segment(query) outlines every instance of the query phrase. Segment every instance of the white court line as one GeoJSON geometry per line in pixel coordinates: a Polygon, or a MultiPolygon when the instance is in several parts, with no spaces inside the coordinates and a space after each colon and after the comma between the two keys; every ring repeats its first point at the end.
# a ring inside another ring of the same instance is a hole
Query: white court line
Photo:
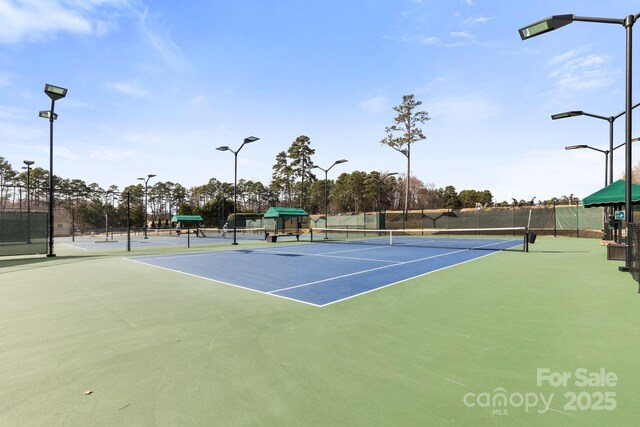
{"type": "Polygon", "coordinates": [[[306,304],[316,307],[321,307],[320,305],[297,299],[279,295],[273,295],[267,292],[258,290],[253,288],[234,284],[215,279],[186,272],[165,267],[155,265],[129,258],[124,258],[126,260],[144,265],[189,276],[234,287],[237,288],[251,291],[265,295],[274,296],[282,298],[288,300],[306,304]]]}
{"type": "MultiPolygon", "coordinates": [[[[422,258],[413,260],[399,262],[393,261],[380,261],[383,262],[394,262],[394,264],[357,272],[322,280],[266,292],[249,287],[242,286],[207,277],[155,265],[145,262],[147,261],[176,258],[191,256],[196,256],[209,255],[217,253],[234,253],[239,250],[215,251],[211,251],[182,254],[171,256],[159,256],[151,258],[141,256],[144,260],[138,260],[131,258],[124,258],[126,260],[165,270],[183,274],[202,279],[266,295],[274,296],[292,301],[298,302],[317,307],[323,307],[353,298],[404,282],[459,265],[489,256],[499,252],[493,252],[468,260],[453,264],[434,270],[395,282],[329,302],[324,304],[317,304],[273,293],[291,289],[308,286],[313,284],[325,282],[338,279],[344,277],[352,276],[368,272],[412,263],[468,251],[472,249],[463,249],[454,251],[422,258]]],[[[330,256],[325,254],[305,254],[286,252],[277,252],[279,248],[266,248],[262,249],[251,249],[252,252],[262,252],[290,254],[305,256],[330,256]]],[[[378,249],[389,246],[374,246],[376,247],[330,252],[327,254],[373,249],[378,249]]],[[[494,243],[485,245],[478,246],[473,249],[475,249],[496,244],[494,243]]],[[[343,257],[342,258],[349,259],[349,257],[343,257]]],[[[514,239],[514,242],[519,241],[514,239]]]]}
{"type": "Polygon", "coordinates": [[[394,264],[369,269],[325,279],[321,280],[279,289],[268,292],[271,294],[277,292],[293,289],[309,286],[315,284],[331,281],[343,278],[357,275],[379,270],[388,268],[395,267],[426,260],[454,254],[457,253],[468,251],[468,249],[464,249],[431,256],[413,260],[407,261],[398,262],[394,264]]]}
{"type": "MultiPolygon", "coordinates": [[[[390,265],[383,266],[356,272],[321,280],[279,289],[269,292],[270,294],[277,292],[293,289],[309,286],[315,284],[326,282],[343,278],[357,275],[388,268],[400,266],[426,260],[468,251],[488,246],[494,245],[497,243],[491,243],[482,245],[469,249],[462,249],[422,258],[406,261],[396,262],[390,265]]],[[[483,257],[473,258],[476,259],[483,257]]],[[[452,265],[458,265],[458,263],[452,265]]]]}
{"type": "Polygon", "coordinates": [[[325,304],[319,305],[319,307],[323,307],[350,299],[382,289],[410,280],[414,279],[443,270],[470,262],[489,256],[494,255],[499,252],[492,252],[479,257],[453,264],[434,270],[395,282],[372,289],[359,293],[351,295],[347,297],[335,300],[325,304]]]}

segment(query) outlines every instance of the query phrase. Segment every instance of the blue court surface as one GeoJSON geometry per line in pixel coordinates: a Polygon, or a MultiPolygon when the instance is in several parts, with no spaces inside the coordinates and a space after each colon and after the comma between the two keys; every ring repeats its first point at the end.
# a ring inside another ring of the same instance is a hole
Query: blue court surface
{"type": "Polygon", "coordinates": [[[379,246],[355,244],[333,243],[275,246],[267,248],[138,257],[127,259],[137,262],[214,281],[316,306],[325,306],[407,280],[495,253],[500,250],[512,248],[523,244],[519,239],[477,245],[475,249],[438,248],[397,246],[379,246]]]}
{"type": "MultiPolygon", "coordinates": [[[[219,232],[209,232],[206,237],[197,237],[193,234],[189,236],[183,233],[180,237],[174,235],[156,235],[150,234],[146,240],[140,235],[132,236],[130,243],[132,249],[148,247],[172,246],[177,247],[183,247],[207,244],[230,244],[233,239],[233,233],[230,231],[224,239],[219,232]]],[[[116,235],[112,237],[105,238],[104,235],[94,237],[88,236],[76,237],[74,242],[71,238],[56,238],[56,243],[65,244],[72,247],[89,251],[111,249],[118,249],[122,250],[127,248],[127,235],[116,235]]],[[[254,240],[264,240],[264,234],[260,233],[250,233],[238,232],[236,238],[239,241],[254,240]]]]}

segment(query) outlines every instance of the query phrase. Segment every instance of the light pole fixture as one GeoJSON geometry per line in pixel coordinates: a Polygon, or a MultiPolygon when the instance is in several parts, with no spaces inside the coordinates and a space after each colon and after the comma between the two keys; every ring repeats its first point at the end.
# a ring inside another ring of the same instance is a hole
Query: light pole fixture
{"type": "Polygon", "coordinates": [[[36,162],[29,160],[25,160],[22,162],[26,165],[27,175],[27,243],[30,244],[31,242],[31,224],[30,201],[30,174],[31,166],[36,162]]]}
{"type": "Polygon", "coordinates": [[[148,183],[150,179],[156,176],[155,174],[148,174],[146,178],[142,177],[137,178],[137,180],[141,180],[144,181],[145,185],[144,212],[145,221],[144,224],[144,239],[148,239],[147,231],[148,223],[147,203],[148,193],[148,183]]]}
{"type": "MultiPolygon", "coordinates": [[[[609,154],[613,158],[613,151],[614,151],[626,144],[622,143],[612,148],[612,150],[604,150],[600,149],[587,145],[583,144],[567,146],[566,145],[565,150],[585,149],[589,149],[600,152],[605,154],[605,187],[607,184],[607,156],[610,160],[609,154]]],[[[605,240],[612,240],[611,230],[608,225],[608,222],[605,222],[605,240]]],[[[604,211],[606,215],[613,214],[613,207],[611,212],[604,211]]],[[[636,138],[632,139],[632,143],[640,140],[640,138],[636,138]]],[[[617,236],[616,239],[619,244],[620,237],[621,236],[617,236]]],[[[609,170],[609,174],[611,177],[611,173],[609,170]]],[[[608,183],[611,184],[612,180],[608,183]]],[[[615,233],[616,235],[619,233],[615,233]]]]}
{"type": "Polygon", "coordinates": [[[54,112],[55,108],[55,101],[64,98],[67,93],[67,89],[49,84],[45,84],[44,92],[51,100],[51,106],[50,110],[40,111],[38,115],[42,118],[48,118],[50,125],[50,144],[49,175],[48,179],[49,189],[48,217],[49,225],[49,241],[47,257],[54,257],[55,255],[53,250],[54,240],[54,204],[53,159],[53,123],[57,118],[57,114],[54,112]]]}
{"type": "MultiPolygon", "coordinates": [[[[39,117],[49,119],[51,115],[51,111],[49,110],[41,110],[43,111],[39,111],[39,117]]],[[[58,116],[58,114],[57,113],[53,113],[53,120],[57,120],[58,116]]]]}
{"type": "Polygon", "coordinates": [[[562,27],[575,21],[622,25],[626,31],[626,42],[625,55],[626,59],[625,82],[625,153],[625,213],[627,242],[626,247],[626,261],[624,270],[628,271],[631,265],[632,249],[630,242],[631,228],[633,221],[632,196],[632,146],[631,142],[632,124],[632,45],[633,35],[632,31],[634,23],[640,17],[640,13],[635,15],[630,15],[621,19],[590,17],[582,17],[570,14],[564,15],[555,15],[529,25],[518,30],[522,40],[528,39],[562,27]]]}
{"type": "Polygon", "coordinates": [[[228,146],[221,146],[216,148],[216,150],[223,151],[229,151],[234,154],[234,213],[233,236],[233,240],[232,245],[237,245],[236,235],[237,233],[237,158],[238,154],[245,145],[259,140],[259,138],[254,136],[250,136],[245,138],[241,146],[235,151],[228,146]]]}
{"type": "Polygon", "coordinates": [[[605,185],[606,187],[608,181],[607,177],[608,175],[607,171],[608,165],[608,159],[610,152],[610,150],[604,150],[593,147],[588,145],[582,144],[578,145],[575,145],[567,146],[566,145],[565,150],[588,149],[600,152],[604,154],[605,156],[605,185]]]}
{"type": "Polygon", "coordinates": [[[335,165],[348,162],[349,161],[345,159],[341,159],[334,162],[329,168],[325,169],[321,167],[316,165],[312,166],[312,168],[316,168],[321,170],[325,172],[325,184],[324,188],[325,214],[325,239],[329,238],[327,237],[328,220],[328,202],[327,181],[328,173],[335,165]]]}
{"type": "MultiPolygon", "coordinates": [[[[627,111],[622,111],[616,115],[607,117],[582,111],[570,111],[562,113],[551,115],[552,120],[564,119],[565,118],[581,116],[585,116],[607,121],[609,124],[609,153],[613,152],[614,148],[613,146],[614,136],[614,123],[616,119],[624,115],[627,111]]],[[[610,156],[608,165],[609,173],[609,177],[608,182],[609,184],[613,183],[613,155],[610,156]]],[[[640,102],[632,106],[632,110],[639,106],[640,106],[640,102]]]]}
{"type": "Polygon", "coordinates": [[[378,185],[377,210],[379,215],[381,211],[381,186],[384,181],[385,180],[389,177],[395,175],[399,175],[396,171],[391,173],[386,174],[380,178],[373,176],[370,177],[377,181],[378,185]]]}

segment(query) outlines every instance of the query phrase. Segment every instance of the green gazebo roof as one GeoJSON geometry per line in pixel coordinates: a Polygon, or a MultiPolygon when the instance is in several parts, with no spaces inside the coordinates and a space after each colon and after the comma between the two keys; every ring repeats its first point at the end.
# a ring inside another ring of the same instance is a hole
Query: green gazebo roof
{"type": "Polygon", "coordinates": [[[292,217],[305,217],[309,214],[304,210],[300,208],[275,207],[274,207],[270,207],[264,215],[264,218],[269,218],[292,217]]]}
{"type": "MultiPolygon", "coordinates": [[[[593,207],[608,206],[621,205],[625,204],[626,198],[626,182],[623,180],[617,180],[611,184],[584,198],[582,202],[585,207],[593,207]]],[[[632,194],[632,204],[636,204],[640,203],[640,185],[632,184],[631,192],[632,194]]]]}
{"type": "Polygon", "coordinates": [[[171,219],[171,222],[197,222],[195,221],[202,222],[203,218],[199,215],[173,215],[171,219]]]}

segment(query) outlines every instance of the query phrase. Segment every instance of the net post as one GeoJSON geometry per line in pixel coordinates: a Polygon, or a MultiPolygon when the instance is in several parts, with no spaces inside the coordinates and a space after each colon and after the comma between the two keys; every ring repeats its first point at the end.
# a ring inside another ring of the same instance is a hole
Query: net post
{"type": "Polygon", "coordinates": [[[524,252],[529,252],[529,228],[527,227],[525,227],[524,242],[524,252]]]}
{"type": "Polygon", "coordinates": [[[127,252],[131,252],[131,222],[130,201],[130,193],[128,190],[127,195],[127,252]]]}

